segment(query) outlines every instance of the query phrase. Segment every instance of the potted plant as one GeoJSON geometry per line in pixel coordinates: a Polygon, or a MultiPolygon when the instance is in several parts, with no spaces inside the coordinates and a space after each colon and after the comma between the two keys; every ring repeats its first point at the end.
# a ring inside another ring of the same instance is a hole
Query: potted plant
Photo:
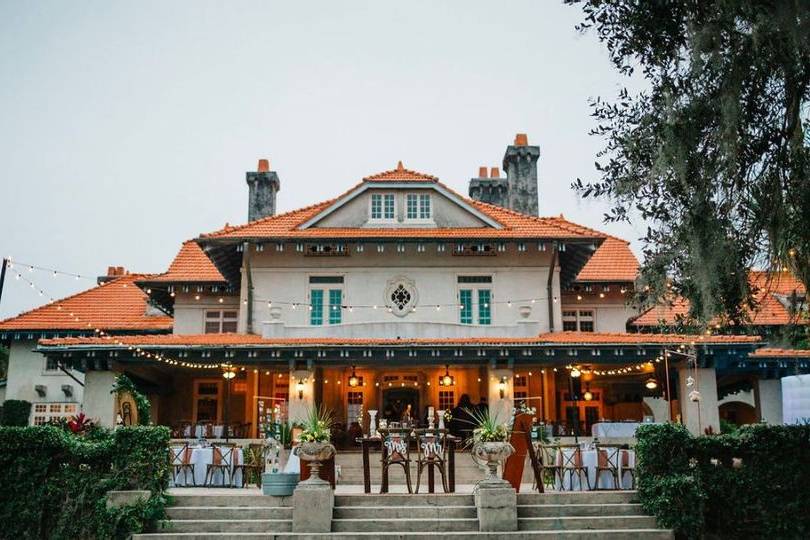
{"type": "Polygon", "coordinates": [[[313,405],[302,425],[303,428],[299,436],[300,444],[298,455],[301,460],[308,462],[310,469],[310,477],[304,482],[309,484],[326,483],[319,476],[319,471],[322,463],[335,455],[335,447],[330,443],[331,433],[331,428],[334,418],[333,413],[323,406],[317,407],[313,405]]]}
{"type": "Polygon", "coordinates": [[[468,410],[467,413],[472,417],[474,426],[472,441],[472,455],[475,462],[485,463],[487,467],[487,474],[483,481],[485,483],[503,483],[504,481],[498,477],[497,473],[499,464],[507,459],[510,455],[514,453],[514,449],[509,442],[509,432],[506,424],[502,423],[487,410],[468,410]]]}

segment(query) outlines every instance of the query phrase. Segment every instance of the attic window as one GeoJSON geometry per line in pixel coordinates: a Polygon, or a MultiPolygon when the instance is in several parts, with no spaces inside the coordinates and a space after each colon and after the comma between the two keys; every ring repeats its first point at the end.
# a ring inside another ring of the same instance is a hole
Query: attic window
{"type": "Polygon", "coordinates": [[[372,220],[394,220],[395,216],[395,201],[394,194],[371,194],[371,207],[370,216],[372,220]]]}
{"type": "Polygon", "coordinates": [[[406,218],[409,220],[430,220],[432,215],[430,195],[426,194],[407,194],[406,199],[406,218]]]}

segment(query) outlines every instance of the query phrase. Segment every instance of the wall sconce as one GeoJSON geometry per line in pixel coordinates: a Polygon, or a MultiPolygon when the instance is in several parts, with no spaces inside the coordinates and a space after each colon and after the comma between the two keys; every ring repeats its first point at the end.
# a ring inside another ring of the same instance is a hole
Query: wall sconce
{"type": "Polygon", "coordinates": [[[357,387],[359,384],[359,379],[356,374],[355,370],[355,366],[352,366],[352,372],[348,380],[348,383],[350,387],[357,387]]]}
{"type": "Polygon", "coordinates": [[[507,385],[506,377],[502,377],[498,384],[499,393],[501,399],[504,399],[507,385]]]}
{"type": "Polygon", "coordinates": [[[592,401],[593,399],[593,395],[589,388],[589,383],[586,383],[586,389],[584,393],[583,394],[583,399],[586,401],[592,401]]]}
{"type": "Polygon", "coordinates": [[[303,380],[304,379],[299,379],[297,383],[296,384],[296,388],[298,392],[298,396],[299,400],[303,400],[304,394],[304,390],[305,386],[303,380]]]}

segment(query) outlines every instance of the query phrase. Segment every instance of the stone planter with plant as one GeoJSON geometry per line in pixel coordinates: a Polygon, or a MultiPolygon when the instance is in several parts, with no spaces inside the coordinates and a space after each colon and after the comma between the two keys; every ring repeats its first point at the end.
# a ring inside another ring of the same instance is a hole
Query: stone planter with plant
{"type": "Polygon", "coordinates": [[[491,484],[501,484],[506,482],[498,477],[498,466],[508,458],[515,450],[508,441],[510,435],[506,424],[502,423],[487,410],[466,411],[472,417],[475,427],[473,431],[471,456],[477,463],[487,465],[487,475],[481,482],[491,484]]]}
{"type": "Polygon", "coordinates": [[[336,451],[330,441],[331,429],[334,419],[333,413],[328,409],[322,406],[317,407],[313,406],[309,411],[306,419],[303,423],[303,431],[299,434],[300,445],[298,455],[301,460],[308,462],[310,469],[310,477],[304,483],[312,484],[327,483],[319,477],[320,465],[334,456],[336,451]]]}

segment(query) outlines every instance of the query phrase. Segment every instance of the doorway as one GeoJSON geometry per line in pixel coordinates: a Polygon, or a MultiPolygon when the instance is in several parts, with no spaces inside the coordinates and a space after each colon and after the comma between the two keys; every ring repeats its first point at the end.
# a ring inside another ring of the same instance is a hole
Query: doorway
{"type": "Polygon", "coordinates": [[[411,419],[417,420],[422,416],[419,407],[419,391],[415,388],[410,388],[402,387],[400,388],[392,388],[383,390],[383,404],[381,417],[389,421],[401,421],[404,414],[410,404],[410,409],[411,419]]]}

